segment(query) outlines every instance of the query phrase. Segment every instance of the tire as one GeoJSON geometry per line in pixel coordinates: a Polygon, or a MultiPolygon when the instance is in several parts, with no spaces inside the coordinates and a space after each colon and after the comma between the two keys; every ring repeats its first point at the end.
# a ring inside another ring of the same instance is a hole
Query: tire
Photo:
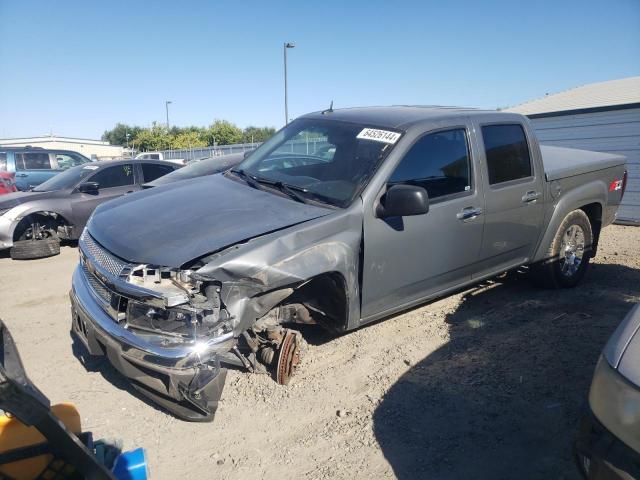
{"type": "Polygon", "coordinates": [[[587,271],[592,254],[592,249],[594,238],[591,223],[585,212],[581,210],[574,210],[564,218],[548,248],[543,261],[532,268],[536,282],[542,287],[555,289],[564,288],[572,288],[579,284],[587,271]]]}
{"type": "Polygon", "coordinates": [[[10,251],[11,258],[15,260],[26,260],[42,258],[58,255],[60,252],[60,240],[55,236],[37,240],[22,240],[16,241],[10,251]]]}

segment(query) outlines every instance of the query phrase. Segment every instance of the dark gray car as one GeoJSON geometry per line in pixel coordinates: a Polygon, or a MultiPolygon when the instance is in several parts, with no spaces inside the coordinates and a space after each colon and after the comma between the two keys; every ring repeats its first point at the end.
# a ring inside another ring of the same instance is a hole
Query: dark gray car
{"type": "Polygon", "coordinates": [[[331,110],[306,115],[288,124],[231,171],[142,191],[98,207],[79,242],[81,257],[72,282],[73,331],[93,355],[103,355],[143,393],[181,417],[191,420],[212,420],[229,365],[272,374],[279,383],[287,384],[298,363],[302,336],[292,324],[314,322],[334,331],[348,331],[522,265],[532,266],[542,283],[555,288],[577,286],[596,251],[600,229],[613,222],[626,184],[623,156],[555,147],[540,147],[527,118],[516,114],[455,108],[383,107],[331,110]]]}
{"type": "Polygon", "coordinates": [[[141,184],[158,178],[175,170],[178,166],[169,162],[146,160],[115,161],[95,162],[73,167],[46,181],[29,192],[18,192],[0,196],[0,249],[11,248],[11,257],[17,259],[41,258],[59,253],[59,239],[77,239],[94,209],[106,201],[139,190],[141,184]]]}

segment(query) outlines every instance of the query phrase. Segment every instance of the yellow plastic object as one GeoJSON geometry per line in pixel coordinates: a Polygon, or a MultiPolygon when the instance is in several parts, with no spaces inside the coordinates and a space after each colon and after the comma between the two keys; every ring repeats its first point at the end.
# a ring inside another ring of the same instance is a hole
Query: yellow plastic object
{"type": "MultiPolygon", "coordinates": [[[[47,442],[36,428],[26,426],[16,418],[5,414],[0,416],[0,451],[1,453],[47,442]]],[[[53,459],[53,455],[47,454],[7,464],[0,465],[0,474],[8,476],[17,480],[28,480],[38,477],[53,459]]],[[[81,434],[81,421],[79,413],[73,404],[63,403],[51,407],[53,414],[61,420],[69,430],[75,434],[81,434]]]]}

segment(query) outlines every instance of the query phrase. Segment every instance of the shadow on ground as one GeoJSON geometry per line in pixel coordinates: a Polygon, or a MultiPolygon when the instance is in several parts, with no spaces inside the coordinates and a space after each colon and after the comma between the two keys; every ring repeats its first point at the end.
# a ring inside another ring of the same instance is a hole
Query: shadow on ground
{"type": "Polygon", "coordinates": [[[639,300],[640,271],[615,264],[595,264],[587,275],[583,284],[575,289],[553,291],[538,289],[517,275],[479,286],[467,292],[457,309],[445,318],[449,326],[450,342],[414,366],[389,389],[374,414],[374,432],[384,454],[399,479],[568,479],[579,478],[571,456],[572,443],[581,411],[585,404],[593,369],[604,343],[634,303],[639,300]]]}

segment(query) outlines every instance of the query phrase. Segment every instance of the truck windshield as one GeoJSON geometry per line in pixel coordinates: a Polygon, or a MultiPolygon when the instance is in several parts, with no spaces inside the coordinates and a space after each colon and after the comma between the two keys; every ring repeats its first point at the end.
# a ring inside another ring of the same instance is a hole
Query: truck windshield
{"type": "Polygon", "coordinates": [[[70,168],[44,182],[33,189],[33,191],[42,192],[74,188],[81,180],[89,175],[99,168],[97,165],[86,164],[70,168]]]}
{"type": "Polygon", "coordinates": [[[343,208],[349,205],[362,190],[400,137],[402,133],[385,129],[370,128],[366,125],[356,124],[324,119],[298,119],[275,134],[233,170],[251,181],[274,185],[281,189],[295,190],[296,196],[326,203],[343,208]]]}

